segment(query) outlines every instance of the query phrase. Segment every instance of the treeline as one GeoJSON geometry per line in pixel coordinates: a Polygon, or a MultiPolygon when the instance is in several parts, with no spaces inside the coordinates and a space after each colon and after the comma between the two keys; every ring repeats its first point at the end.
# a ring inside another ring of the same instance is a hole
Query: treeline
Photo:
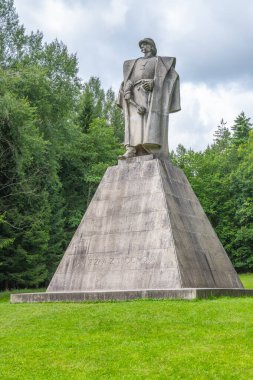
{"type": "MultiPolygon", "coordinates": [[[[87,84],[78,79],[78,68],[76,56],[68,53],[67,46],[56,40],[48,44],[43,42],[43,35],[39,32],[28,34],[19,22],[12,0],[2,0],[0,4],[0,23],[1,27],[0,42],[0,289],[20,287],[36,287],[46,285],[51,277],[84,213],[107,167],[116,164],[118,155],[122,153],[123,127],[122,114],[115,104],[115,95],[112,90],[104,91],[98,78],[91,78],[87,84]]],[[[253,270],[253,135],[250,120],[242,113],[236,120],[231,133],[223,121],[218,128],[213,145],[202,152],[187,151],[182,145],[170,155],[173,162],[184,170],[236,268],[242,271],[253,270]]]]}
{"type": "Polygon", "coordinates": [[[224,247],[231,259],[235,267],[239,271],[252,271],[253,267],[253,134],[252,125],[249,118],[242,112],[236,119],[231,129],[226,127],[226,123],[222,120],[214,135],[214,143],[202,152],[195,152],[192,150],[186,150],[181,144],[176,151],[171,153],[171,158],[174,163],[182,168],[187,176],[207,215],[218,235],[224,247]]]}
{"type": "Polygon", "coordinates": [[[112,90],[104,91],[98,78],[91,78],[88,83],[83,84],[77,75],[78,69],[76,56],[68,53],[66,46],[56,40],[48,44],[43,42],[43,35],[39,32],[28,35],[20,24],[12,0],[0,1],[0,23],[1,27],[0,42],[0,230],[0,288],[27,287],[36,287],[47,283],[55,269],[99,182],[107,167],[116,163],[118,155],[122,153],[122,148],[119,142],[122,141],[123,125],[121,111],[115,106],[115,96],[112,90]]]}

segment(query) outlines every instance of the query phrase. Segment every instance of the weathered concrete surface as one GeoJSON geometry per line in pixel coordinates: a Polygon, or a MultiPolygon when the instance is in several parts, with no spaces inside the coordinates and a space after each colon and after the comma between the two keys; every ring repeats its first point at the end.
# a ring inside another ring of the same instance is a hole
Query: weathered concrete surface
{"type": "Polygon", "coordinates": [[[103,291],[196,288],[239,288],[243,287],[228,257],[207,218],[185,175],[180,169],[173,167],[168,160],[162,161],[147,155],[120,161],[118,166],[108,168],[65,254],[47,290],[48,292],[63,291],[103,291]]]}
{"type": "Polygon", "coordinates": [[[23,303],[46,302],[74,302],[97,301],[107,301],[112,300],[123,301],[137,299],[182,299],[186,300],[199,299],[214,297],[240,297],[253,296],[253,289],[220,289],[216,288],[212,289],[210,288],[206,289],[196,288],[189,289],[185,288],[186,289],[152,289],[142,290],[114,291],[74,292],[58,292],[34,293],[12,294],[11,297],[11,303],[23,303]]]}

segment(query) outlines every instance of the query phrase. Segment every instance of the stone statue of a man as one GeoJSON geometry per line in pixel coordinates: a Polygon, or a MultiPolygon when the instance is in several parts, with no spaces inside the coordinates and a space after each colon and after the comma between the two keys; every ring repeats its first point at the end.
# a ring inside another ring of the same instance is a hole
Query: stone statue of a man
{"type": "Polygon", "coordinates": [[[118,104],[123,110],[125,121],[125,137],[124,144],[126,148],[126,153],[119,158],[124,159],[140,155],[152,153],[163,156],[168,154],[168,129],[169,113],[180,111],[180,100],[179,77],[175,69],[176,58],[167,57],[160,57],[156,55],[157,51],[154,41],[150,38],[145,38],[138,43],[143,54],[144,52],[144,57],[136,59],[125,61],[123,66],[124,80],[119,91],[118,104]]]}

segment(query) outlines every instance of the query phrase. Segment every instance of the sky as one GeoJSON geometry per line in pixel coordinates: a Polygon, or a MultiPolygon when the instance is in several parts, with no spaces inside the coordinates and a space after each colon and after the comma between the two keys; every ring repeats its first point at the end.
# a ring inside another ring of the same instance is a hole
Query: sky
{"type": "Polygon", "coordinates": [[[177,61],[176,69],[180,76],[181,86],[181,111],[170,116],[169,135],[169,149],[175,149],[179,143],[189,149],[204,150],[213,140],[213,134],[223,117],[229,128],[240,112],[244,111],[247,117],[253,117],[253,72],[252,68],[253,56],[252,42],[253,38],[253,0],[247,0],[45,0],[13,0],[21,22],[28,32],[39,30],[43,32],[45,42],[51,42],[56,38],[66,44],[70,53],[77,53],[79,65],[79,77],[84,81],[88,81],[91,76],[99,77],[105,90],[111,87],[116,93],[123,78],[122,67],[124,60],[141,57],[138,41],[146,37],[154,38],[158,51],[158,55],[176,57],[177,61]]]}

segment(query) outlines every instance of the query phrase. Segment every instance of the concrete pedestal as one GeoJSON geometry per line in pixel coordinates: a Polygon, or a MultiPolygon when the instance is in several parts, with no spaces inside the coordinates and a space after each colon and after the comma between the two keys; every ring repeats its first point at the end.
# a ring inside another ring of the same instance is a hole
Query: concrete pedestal
{"type": "MultiPolygon", "coordinates": [[[[34,300],[62,300],[111,299],[133,298],[141,298],[148,293],[151,297],[170,298],[171,294],[182,296],[187,293],[187,298],[194,298],[188,294],[199,294],[209,288],[208,294],[212,295],[215,288],[217,295],[222,290],[223,294],[231,290],[231,294],[242,294],[236,290],[243,289],[242,284],[182,170],[173,166],[168,160],[162,160],[146,155],[122,161],[116,166],[108,168],[90,204],[51,281],[46,294],[34,296],[34,300]]],[[[13,295],[12,302],[19,302],[17,297],[31,301],[31,295],[13,295]]]]}

